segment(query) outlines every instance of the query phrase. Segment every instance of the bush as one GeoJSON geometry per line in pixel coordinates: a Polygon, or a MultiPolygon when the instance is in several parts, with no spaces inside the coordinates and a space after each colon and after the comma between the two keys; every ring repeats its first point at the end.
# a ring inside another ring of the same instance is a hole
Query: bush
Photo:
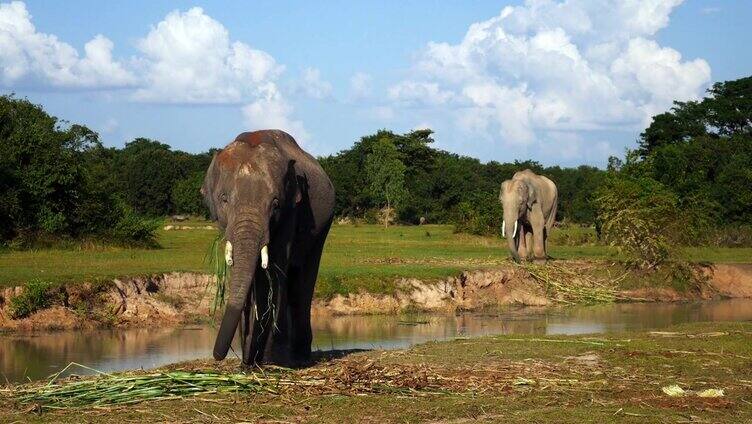
{"type": "Polygon", "coordinates": [[[156,219],[145,218],[137,214],[127,206],[121,205],[121,217],[110,232],[112,240],[117,243],[131,246],[132,245],[151,247],[158,247],[155,231],[160,227],[160,220],[156,219]]]}
{"type": "Polygon", "coordinates": [[[669,259],[672,247],[671,238],[673,227],[677,224],[678,200],[676,196],[658,182],[648,178],[635,178],[611,176],[599,190],[596,198],[602,234],[606,242],[617,248],[631,266],[643,269],[655,269],[669,259]]]}
{"type": "Polygon", "coordinates": [[[173,205],[176,213],[198,216],[204,216],[208,217],[208,212],[200,192],[204,177],[204,172],[197,172],[186,178],[177,181],[173,187],[171,195],[173,205]]]}
{"type": "Polygon", "coordinates": [[[477,235],[500,236],[501,226],[503,219],[503,211],[498,201],[494,195],[478,195],[476,200],[471,202],[462,202],[458,204],[453,214],[454,218],[453,221],[455,226],[454,231],[468,233],[477,235]]]}
{"type": "Polygon", "coordinates": [[[62,299],[62,291],[56,290],[52,283],[39,280],[33,280],[27,284],[21,294],[12,298],[9,307],[9,314],[12,319],[17,319],[24,318],[39,310],[45,309],[62,299]]]}
{"type": "Polygon", "coordinates": [[[563,224],[552,231],[550,236],[547,238],[549,243],[560,246],[576,246],[595,245],[598,241],[596,232],[593,227],[587,227],[574,224],[563,224]]]}
{"type": "Polygon", "coordinates": [[[714,228],[706,232],[698,238],[698,244],[703,245],[707,245],[719,247],[752,247],[752,226],[748,225],[728,225],[722,227],[714,228]]]}

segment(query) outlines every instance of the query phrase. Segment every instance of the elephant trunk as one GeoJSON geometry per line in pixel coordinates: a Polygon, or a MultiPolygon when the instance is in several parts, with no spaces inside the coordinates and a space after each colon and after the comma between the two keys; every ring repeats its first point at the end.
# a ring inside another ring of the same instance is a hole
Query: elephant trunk
{"type": "Polygon", "coordinates": [[[252,221],[245,221],[235,225],[231,236],[228,241],[230,259],[227,264],[232,264],[232,268],[228,293],[229,293],[227,304],[215,342],[213,355],[216,360],[221,360],[226,357],[240,320],[259,262],[259,257],[261,252],[261,263],[262,267],[268,264],[268,252],[267,241],[262,240],[263,231],[252,221]]]}
{"type": "Polygon", "coordinates": [[[517,236],[518,224],[518,217],[511,215],[513,216],[505,217],[503,224],[503,236],[506,238],[509,250],[514,261],[516,262],[520,262],[520,257],[518,253],[518,243],[519,241],[517,236]],[[507,226],[510,222],[514,222],[513,228],[510,230],[507,226]]]}

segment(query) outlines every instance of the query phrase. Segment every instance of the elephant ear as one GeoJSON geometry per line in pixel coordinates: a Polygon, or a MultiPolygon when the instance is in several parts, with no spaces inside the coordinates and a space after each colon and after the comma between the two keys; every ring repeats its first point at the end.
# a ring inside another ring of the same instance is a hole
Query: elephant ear
{"type": "Polygon", "coordinates": [[[526,196],[527,210],[531,210],[533,206],[537,201],[537,192],[534,185],[527,181],[525,181],[523,185],[525,188],[526,196]]]}
{"type": "Polygon", "coordinates": [[[499,194],[498,200],[503,203],[504,195],[505,192],[508,191],[511,180],[506,180],[502,182],[499,194]]]}
{"type": "Polygon", "coordinates": [[[302,200],[302,191],[305,187],[301,187],[301,183],[298,176],[295,167],[296,160],[292,159],[288,163],[288,167],[285,180],[285,189],[286,199],[292,199],[294,205],[299,204],[302,200]]]}
{"type": "Polygon", "coordinates": [[[217,154],[215,153],[208,169],[207,170],[200,192],[203,197],[205,204],[209,210],[211,220],[217,220],[217,210],[214,198],[213,188],[214,188],[217,176],[215,163],[217,154]]]}

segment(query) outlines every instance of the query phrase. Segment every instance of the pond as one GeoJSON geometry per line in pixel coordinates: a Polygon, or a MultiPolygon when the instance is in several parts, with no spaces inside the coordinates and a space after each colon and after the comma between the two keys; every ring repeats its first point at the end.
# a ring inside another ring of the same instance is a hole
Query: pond
{"type": "MultiPolygon", "coordinates": [[[[351,349],[390,349],[406,347],[426,341],[499,334],[604,334],[629,330],[660,329],[680,323],[711,321],[752,321],[752,298],[687,303],[639,303],[547,308],[523,307],[452,315],[355,316],[321,317],[314,319],[314,350],[351,349]]],[[[12,382],[43,379],[59,371],[73,361],[86,366],[92,370],[77,367],[70,372],[81,375],[92,374],[93,370],[108,371],[157,367],[165,364],[211,356],[216,330],[207,325],[176,328],[124,329],[14,334],[0,335],[0,379],[12,382]]]]}

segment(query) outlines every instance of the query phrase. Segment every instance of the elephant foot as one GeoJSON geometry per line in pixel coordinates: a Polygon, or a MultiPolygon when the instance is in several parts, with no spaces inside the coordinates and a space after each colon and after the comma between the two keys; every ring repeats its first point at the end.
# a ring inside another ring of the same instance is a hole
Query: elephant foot
{"type": "Polygon", "coordinates": [[[535,258],[533,261],[534,264],[539,265],[544,265],[547,263],[547,259],[545,258],[535,258]]]}

